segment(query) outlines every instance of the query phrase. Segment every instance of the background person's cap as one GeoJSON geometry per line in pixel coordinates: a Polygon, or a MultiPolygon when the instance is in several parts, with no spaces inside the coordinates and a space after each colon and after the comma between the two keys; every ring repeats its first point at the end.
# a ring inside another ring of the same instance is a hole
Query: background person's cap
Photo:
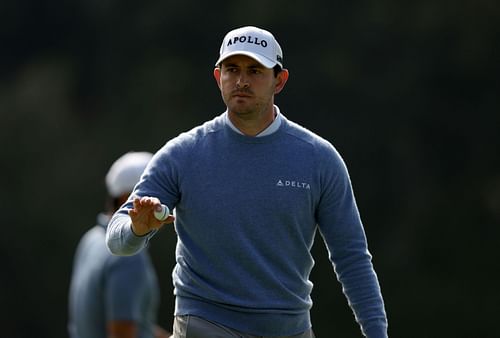
{"type": "Polygon", "coordinates": [[[277,65],[283,68],[283,54],[280,46],[272,34],[265,30],[251,26],[247,26],[233,30],[226,34],[221,46],[219,59],[217,60],[216,65],[217,66],[224,60],[229,57],[235,55],[246,55],[256,60],[267,68],[272,68],[277,65]]]}
{"type": "Polygon", "coordinates": [[[115,161],[110,168],[105,178],[106,187],[110,196],[116,198],[124,194],[130,193],[139,181],[143,172],[153,155],[148,152],[128,152],[115,161]]]}

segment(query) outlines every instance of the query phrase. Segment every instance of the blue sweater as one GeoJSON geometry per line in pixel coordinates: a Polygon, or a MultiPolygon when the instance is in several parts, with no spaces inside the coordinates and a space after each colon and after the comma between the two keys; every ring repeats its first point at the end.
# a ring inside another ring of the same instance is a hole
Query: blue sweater
{"type": "MultiPolygon", "coordinates": [[[[250,137],[239,134],[229,127],[224,114],[169,141],[154,156],[132,196],[155,196],[176,212],[175,229],[177,233],[176,264],[173,273],[176,301],[175,315],[196,315],[241,331],[256,335],[273,336],[294,335],[311,327],[310,317],[312,284],[309,278],[314,262],[310,252],[318,229],[324,240],[338,278],[365,336],[376,338],[387,336],[387,323],[383,301],[345,165],[339,154],[330,143],[281,115],[282,122],[277,132],[261,137],[250,137]]],[[[152,235],[139,237],[132,234],[127,209],[132,208],[130,199],[114,216],[108,228],[107,245],[114,254],[131,255],[144,247],[152,235]]]]}

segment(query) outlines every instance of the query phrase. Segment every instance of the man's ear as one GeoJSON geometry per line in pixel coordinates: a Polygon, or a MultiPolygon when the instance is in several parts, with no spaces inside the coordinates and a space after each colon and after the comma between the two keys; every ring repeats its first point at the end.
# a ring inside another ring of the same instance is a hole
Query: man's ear
{"type": "Polygon", "coordinates": [[[285,85],[289,77],[289,73],[287,69],[282,69],[282,70],[277,76],[277,78],[275,90],[275,94],[277,94],[281,92],[285,85]]]}
{"type": "Polygon", "coordinates": [[[215,67],[213,73],[215,79],[219,88],[221,88],[220,81],[221,75],[221,71],[220,67],[215,67]]]}

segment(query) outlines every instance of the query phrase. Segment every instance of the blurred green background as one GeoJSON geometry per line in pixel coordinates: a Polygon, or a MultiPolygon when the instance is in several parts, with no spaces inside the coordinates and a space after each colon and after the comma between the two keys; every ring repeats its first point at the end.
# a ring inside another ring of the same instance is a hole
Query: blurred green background
{"type": "MultiPolygon", "coordinates": [[[[497,337],[499,294],[500,162],[499,56],[500,6],[493,0],[459,1],[261,1],[181,1],[23,0],[0,2],[0,129],[2,181],[0,200],[2,231],[0,247],[3,264],[0,286],[2,338],[66,338],[67,294],[74,249],[82,233],[94,224],[96,215],[104,206],[104,175],[113,161],[128,150],[155,151],[169,139],[225,110],[211,72],[224,34],[231,29],[245,25],[257,25],[273,32],[284,49],[284,63],[290,71],[289,83],[276,100],[284,114],[333,142],[347,162],[386,302],[391,337],[497,337]]],[[[318,236],[315,247],[313,326],[319,338],[361,336],[327,259],[323,243],[318,236]]],[[[154,239],[150,249],[162,283],[161,325],[171,326],[173,303],[170,276],[174,261],[175,233],[166,227],[154,239]]]]}

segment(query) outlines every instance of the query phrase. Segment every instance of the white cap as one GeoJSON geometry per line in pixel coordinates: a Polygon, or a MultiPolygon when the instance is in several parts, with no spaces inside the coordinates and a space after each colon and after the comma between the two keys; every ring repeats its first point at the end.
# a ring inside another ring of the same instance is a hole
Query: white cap
{"type": "Polygon", "coordinates": [[[139,182],[143,172],[153,155],[148,152],[128,152],[115,161],[110,168],[105,178],[107,189],[110,196],[115,198],[125,194],[131,193],[136,184],[139,182]]]}
{"type": "Polygon", "coordinates": [[[217,66],[225,59],[234,55],[246,55],[256,60],[267,68],[272,68],[277,65],[283,68],[283,54],[280,46],[272,34],[265,30],[252,26],[247,26],[233,30],[226,34],[221,46],[219,59],[217,60],[216,65],[217,66]]]}

